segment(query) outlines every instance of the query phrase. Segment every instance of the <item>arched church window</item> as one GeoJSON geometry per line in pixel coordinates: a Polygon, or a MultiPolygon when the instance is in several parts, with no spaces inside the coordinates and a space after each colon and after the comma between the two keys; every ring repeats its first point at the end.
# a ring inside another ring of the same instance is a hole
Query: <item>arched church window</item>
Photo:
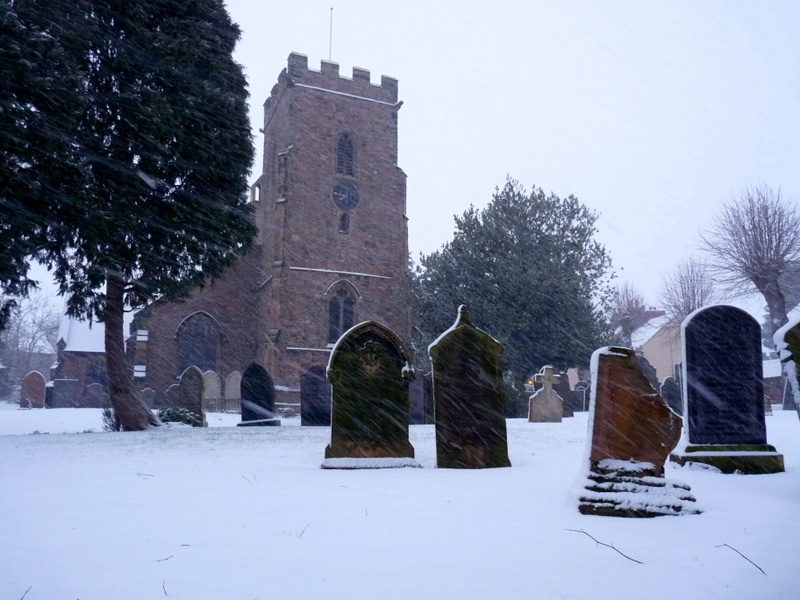
{"type": "Polygon", "coordinates": [[[355,325],[355,300],[352,294],[344,287],[340,287],[329,301],[328,305],[329,313],[329,322],[328,343],[331,344],[335,343],[343,333],[355,325]]]}
{"type": "Polygon", "coordinates": [[[181,373],[190,366],[195,366],[204,372],[209,370],[216,371],[218,350],[221,342],[221,334],[219,326],[215,319],[206,313],[199,312],[190,316],[183,321],[179,327],[176,336],[178,355],[178,372],[181,373]]]}
{"type": "Polygon", "coordinates": [[[336,173],[351,176],[355,176],[354,167],[354,148],[353,141],[349,134],[344,133],[340,136],[337,143],[336,154],[336,173]]]}

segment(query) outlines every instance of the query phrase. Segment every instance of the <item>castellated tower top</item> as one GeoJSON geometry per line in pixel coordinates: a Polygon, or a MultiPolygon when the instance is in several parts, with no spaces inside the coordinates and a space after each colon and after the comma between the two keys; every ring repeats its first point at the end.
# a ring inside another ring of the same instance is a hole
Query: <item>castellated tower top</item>
{"type": "Polygon", "coordinates": [[[281,93],[282,88],[295,86],[309,88],[315,88],[344,94],[391,105],[398,105],[398,81],[393,77],[382,75],[380,85],[372,84],[370,78],[370,71],[359,67],[354,67],[352,71],[352,78],[340,76],[338,63],[323,60],[319,71],[309,69],[307,56],[294,52],[289,55],[287,68],[281,73],[278,83],[273,89],[265,104],[265,109],[268,109],[272,99],[281,93]]]}

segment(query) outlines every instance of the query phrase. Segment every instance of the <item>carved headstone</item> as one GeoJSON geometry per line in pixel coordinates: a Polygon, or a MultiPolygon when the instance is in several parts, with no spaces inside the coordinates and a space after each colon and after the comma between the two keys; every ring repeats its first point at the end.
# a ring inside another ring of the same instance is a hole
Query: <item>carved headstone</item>
{"type": "Polygon", "coordinates": [[[529,397],[528,422],[561,422],[564,410],[564,404],[563,400],[553,389],[554,384],[558,383],[562,379],[561,375],[555,373],[555,369],[549,365],[543,367],[534,377],[536,383],[543,386],[529,397]]]}
{"type": "Polygon", "coordinates": [[[466,309],[462,304],[454,325],[437,339],[429,348],[433,369],[433,382],[437,459],[437,466],[441,468],[486,468],[511,466],[508,456],[504,386],[502,368],[502,345],[471,323],[466,309]]]}
{"type": "Polygon", "coordinates": [[[204,388],[202,372],[194,366],[190,366],[185,370],[181,376],[178,388],[178,406],[194,413],[202,427],[208,426],[205,416],[203,401],[203,394],[204,388]]]}
{"type": "Polygon", "coordinates": [[[278,426],[282,423],[275,412],[275,392],[273,382],[267,371],[261,365],[253,363],[245,371],[242,376],[241,389],[241,411],[242,419],[238,426],[278,426]]]}
{"type": "Polygon", "coordinates": [[[695,501],[687,485],[664,479],[664,464],[680,437],[681,419],[671,411],[649,382],[637,364],[633,349],[612,347],[598,349],[592,356],[593,379],[597,382],[591,400],[592,422],[590,426],[588,475],[580,494],[579,511],[584,514],[630,517],[648,517],[696,513],[695,501]]]}
{"type": "Polygon", "coordinates": [[[20,398],[19,402],[20,408],[43,408],[45,404],[45,392],[46,382],[43,375],[37,371],[30,371],[23,379],[20,394],[20,398]]]}
{"type": "Polygon", "coordinates": [[[687,410],[684,416],[685,437],[683,446],[671,456],[677,463],[698,462],[712,465],[727,473],[770,473],[783,471],[783,457],[767,444],[765,420],[760,326],[756,320],[746,312],[733,306],[718,305],[702,309],[688,316],[682,324],[683,348],[683,391],[687,410]]]}
{"type": "Polygon", "coordinates": [[[300,378],[301,426],[330,426],[331,420],[331,386],[326,377],[324,367],[318,366],[313,366],[300,378]]]}
{"type": "Polygon", "coordinates": [[[375,322],[369,321],[357,325],[340,337],[329,358],[327,376],[332,385],[331,442],[326,448],[323,468],[373,468],[419,466],[414,459],[414,449],[409,440],[409,402],[408,383],[415,375],[408,356],[399,338],[389,329],[375,322]]]}

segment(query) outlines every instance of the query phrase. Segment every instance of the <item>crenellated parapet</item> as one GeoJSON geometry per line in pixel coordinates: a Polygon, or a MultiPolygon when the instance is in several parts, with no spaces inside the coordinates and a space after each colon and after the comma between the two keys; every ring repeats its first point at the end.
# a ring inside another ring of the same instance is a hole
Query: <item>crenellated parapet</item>
{"type": "Polygon", "coordinates": [[[264,106],[266,114],[277,96],[281,95],[286,88],[296,86],[329,91],[344,94],[391,105],[398,105],[398,79],[389,76],[381,75],[380,84],[372,84],[369,70],[358,67],[353,68],[351,78],[340,75],[338,63],[322,60],[320,70],[308,69],[308,56],[294,52],[289,55],[287,68],[280,74],[278,82],[273,88],[264,106]]]}

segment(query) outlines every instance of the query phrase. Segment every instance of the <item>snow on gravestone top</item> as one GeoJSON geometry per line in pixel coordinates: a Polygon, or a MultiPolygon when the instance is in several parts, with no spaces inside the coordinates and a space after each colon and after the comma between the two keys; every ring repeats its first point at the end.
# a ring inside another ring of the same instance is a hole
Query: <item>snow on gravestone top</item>
{"type": "MultiPolygon", "coordinates": [[[[414,458],[414,449],[409,440],[409,401],[408,384],[414,377],[414,371],[408,361],[406,352],[398,336],[388,328],[370,320],[351,328],[339,339],[330,356],[327,375],[332,385],[331,442],[326,448],[325,459],[349,458],[356,459],[397,458],[414,458]]],[[[356,468],[358,462],[346,461],[346,467],[331,461],[322,464],[327,468],[356,468]]],[[[364,461],[363,468],[375,468],[375,461],[364,461]]],[[[410,466],[405,462],[390,466],[410,466]]]]}
{"type": "Polygon", "coordinates": [[[684,413],[689,444],[766,444],[760,325],[748,312],[732,306],[718,305],[698,310],[687,317],[682,323],[683,351],[683,395],[686,406],[684,413]]]}
{"type": "Polygon", "coordinates": [[[489,335],[472,324],[465,306],[461,305],[454,325],[441,335],[429,348],[433,369],[433,387],[437,457],[437,466],[441,468],[489,468],[510,466],[508,455],[504,388],[502,374],[502,345],[489,335]]]}

